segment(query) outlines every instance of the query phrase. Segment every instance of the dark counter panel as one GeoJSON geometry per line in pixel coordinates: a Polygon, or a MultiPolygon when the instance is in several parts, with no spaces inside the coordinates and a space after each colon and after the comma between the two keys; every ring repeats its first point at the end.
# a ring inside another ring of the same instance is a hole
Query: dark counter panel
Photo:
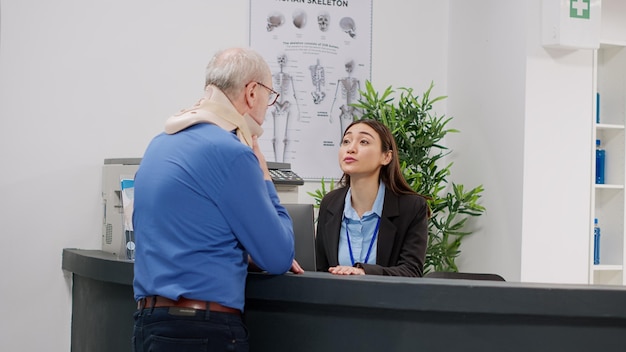
{"type": "MultiPolygon", "coordinates": [[[[324,273],[307,272],[303,275],[284,274],[279,276],[251,273],[247,280],[245,317],[250,333],[251,351],[343,351],[494,351],[626,351],[626,291],[623,287],[576,285],[552,285],[485,281],[367,276],[339,277],[324,273]]],[[[73,352],[129,351],[135,305],[132,295],[132,262],[120,261],[100,251],[66,249],[63,253],[63,268],[74,274],[73,299],[72,346],[73,352]]]]}

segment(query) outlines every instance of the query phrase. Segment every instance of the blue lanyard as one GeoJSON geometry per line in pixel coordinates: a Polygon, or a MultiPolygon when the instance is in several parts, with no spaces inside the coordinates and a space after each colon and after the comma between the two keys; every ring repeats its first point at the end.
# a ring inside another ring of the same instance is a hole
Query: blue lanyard
{"type": "MultiPolygon", "coordinates": [[[[376,239],[380,222],[380,217],[379,217],[371,240],[369,246],[368,251],[364,260],[363,263],[367,263],[374,243],[376,239]]],[[[351,262],[354,267],[355,262],[353,253],[351,245],[351,242],[348,229],[348,220],[346,217],[345,221],[346,229],[346,234],[348,245],[351,262]]]]}

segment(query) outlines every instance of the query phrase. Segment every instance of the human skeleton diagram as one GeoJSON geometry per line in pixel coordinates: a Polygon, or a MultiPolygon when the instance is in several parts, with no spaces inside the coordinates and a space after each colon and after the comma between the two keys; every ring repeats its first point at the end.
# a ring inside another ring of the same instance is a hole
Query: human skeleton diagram
{"type": "Polygon", "coordinates": [[[325,94],[322,90],[322,88],[325,84],[325,74],[324,67],[320,65],[319,59],[317,59],[317,64],[309,66],[311,73],[312,82],[315,87],[315,91],[311,92],[314,104],[318,104],[325,98],[325,94]]]}
{"type": "Polygon", "coordinates": [[[341,127],[340,136],[343,136],[344,131],[347,129],[348,125],[354,121],[354,117],[360,114],[358,110],[350,105],[357,102],[358,95],[360,88],[360,81],[357,79],[351,76],[354,66],[354,61],[351,60],[345,64],[346,73],[347,71],[349,77],[345,77],[338,80],[335,96],[330,111],[330,121],[332,124],[333,114],[333,108],[337,100],[338,94],[341,88],[341,96],[342,100],[345,100],[345,104],[341,105],[339,108],[341,111],[339,118],[341,127]]]}
{"type": "Polygon", "coordinates": [[[287,63],[287,58],[285,54],[280,54],[277,58],[277,62],[280,67],[280,72],[272,74],[274,89],[280,93],[279,98],[273,106],[271,112],[274,124],[274,136],[272,141],[273,145],[275,160],[277,162],[284,162],[285,158],[286,152],[290,151],[290,147],[291,138],[289,135],[289,122],[291,118],[290,114],[292,103],[287,97],[287,93],[292,93],[299,120],[300,114],[292,76],[282,71],[287,63]]]}

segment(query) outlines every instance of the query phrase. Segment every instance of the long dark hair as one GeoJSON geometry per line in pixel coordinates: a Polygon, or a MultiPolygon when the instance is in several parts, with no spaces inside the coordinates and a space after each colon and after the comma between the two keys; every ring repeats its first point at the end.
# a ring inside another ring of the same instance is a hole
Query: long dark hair
{"type": "MultiPolygon", "coordinates": [[[[420,195],[411,188],[405,179],[401,171],[397,146],[393,135],[387,126],[377,120],[367,119],[353,121],[344,131],[344,135],[353,126],[359,124],[365,124],[372,128],[379,136],[381,141],[381,152],[386,152],[391,151],[392,155],[392,159],[389,164],[382,166],[380,171],[379,178],[391,192],[397,195],[412,194],[420,195]]],[[[348,186],[350,183],[350,175],[344,173],[338,182],[339,185],[348,186]]]]}

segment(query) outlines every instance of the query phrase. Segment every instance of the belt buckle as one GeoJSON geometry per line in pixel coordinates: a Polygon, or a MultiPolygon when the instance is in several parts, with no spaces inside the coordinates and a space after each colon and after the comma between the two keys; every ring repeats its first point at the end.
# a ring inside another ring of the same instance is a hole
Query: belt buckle
{"type": "Polygon", "coordinates": [[[142,298],[137,301],[137,308],[140,312],[141,311],[146,308],[147,302],[146,303],[146,298],[142,298]]]}
{"type": "Polygon", "coordinates": [[[169,307],[168,310],[168,314],[176,316],[195,316],[197,311],[196,309],[190,308],[181,307],[177,307],[173,306],[175,307],[169,307]]]}

